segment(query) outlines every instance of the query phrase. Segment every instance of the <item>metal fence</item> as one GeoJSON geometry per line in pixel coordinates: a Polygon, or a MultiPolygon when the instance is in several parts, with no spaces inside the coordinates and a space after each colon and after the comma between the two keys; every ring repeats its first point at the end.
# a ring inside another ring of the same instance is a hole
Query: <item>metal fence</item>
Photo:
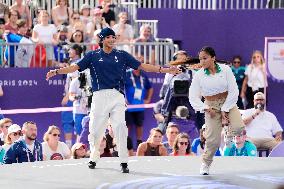
{"type": "Polygon", "coordinates": [[[255,9],[276,8],[284,8],[284,0],[124,0],[127,2],[137,2],[138,9],[139,8],[165,8],[186,9],[199,9],[205,10],[236,9],[255,9]]]}
{"type": "MultiPolygon", "coordinates": [[[[61,66],[68,61],[68,52],[70,44],[62,46],[54,46],[50,44],[39,45],[32,43],[4,43],[0,45],[0,67],[48,67],[61,66]],[[52,56],[50,57],[50,52],[52,56]]],[[[137,57],[142,57],[145,63],[154,64],[158,64],[162,65],[166,64],[170,61],[172,56],[178,49],[177,45],[174,45],[171,39],[158,39],[157,42],[135,43],[123,43],[117,44],[117,49],[124,50],[137,57]]],[[[98,46],[95,44],[84,43],[79,44],[86,49],[86,52],[94,49],[98,46]]]]}

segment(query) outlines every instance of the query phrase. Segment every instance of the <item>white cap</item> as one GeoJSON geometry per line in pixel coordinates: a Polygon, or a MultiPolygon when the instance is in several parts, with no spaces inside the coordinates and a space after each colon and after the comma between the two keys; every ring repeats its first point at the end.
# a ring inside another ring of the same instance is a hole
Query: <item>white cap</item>
{"type": "Polygon", "coordinates": [[[12,124],[8,129],[8,135],[12,133],[14,133],[18,131],[21,131],[21,127],[20,126],[16,124],[12,124]]]}

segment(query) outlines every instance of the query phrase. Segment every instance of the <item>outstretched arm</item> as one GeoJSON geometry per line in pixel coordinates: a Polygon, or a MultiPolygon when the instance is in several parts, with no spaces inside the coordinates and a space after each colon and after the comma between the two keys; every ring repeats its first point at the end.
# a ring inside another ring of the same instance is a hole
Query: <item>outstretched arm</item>
{"type": "Polygon", "coordinates": [[[165,73],[177,74],[181,73],[181,71],[176,67],[170,67],[168,68],[157,65],[153,65],[142,63],[139,67],[139,69],[141,69],[147,72],[165,73]]]}
{"type": "Polygon", "coordinates": [[[76,64],[71,64],[70,66],[58,69],[50,70],[46,75],[46,80],[48,80],[52,77],[58,74],[65,74],[75,72],[77,70],[79,70],[79,66],[76,64]]]}

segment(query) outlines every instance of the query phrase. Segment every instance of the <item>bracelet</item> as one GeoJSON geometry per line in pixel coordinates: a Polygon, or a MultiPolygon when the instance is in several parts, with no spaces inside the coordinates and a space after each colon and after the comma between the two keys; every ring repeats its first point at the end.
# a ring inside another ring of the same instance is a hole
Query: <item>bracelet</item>
{"type": "Polygon", "coordinates": [[[57,76],[59,73],[59,69],[55,69],[57,70],[55,71],[57,76]]]}
{"type": "Polygon", "coordinates": [[[255,119],[255,117],[256,116],[252,115],[252,119],[255,119]]]}
{"type": "Polygon", "coordinates": [[[161,73],[162,68],[163,67],[159,66],[159,71],[157,72],[161,73]]]}

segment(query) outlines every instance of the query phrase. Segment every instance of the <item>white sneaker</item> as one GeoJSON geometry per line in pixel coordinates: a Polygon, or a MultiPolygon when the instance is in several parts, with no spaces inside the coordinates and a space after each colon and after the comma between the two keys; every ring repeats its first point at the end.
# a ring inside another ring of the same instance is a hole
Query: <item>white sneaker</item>
{"type": "Polygon", "coordinates": [[[209,166],[204,163],[202,163],[200,169],[200,174],[203,175],[209,175],[209,167],[211,166],[209,166]]]}

